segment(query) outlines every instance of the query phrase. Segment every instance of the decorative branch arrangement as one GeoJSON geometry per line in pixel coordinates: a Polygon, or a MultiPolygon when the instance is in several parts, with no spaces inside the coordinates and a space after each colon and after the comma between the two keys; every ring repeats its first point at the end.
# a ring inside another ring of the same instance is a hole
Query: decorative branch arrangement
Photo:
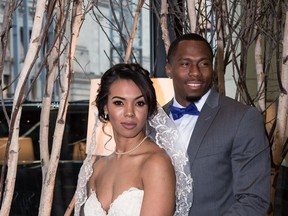
{"type": "MultiPolygon", "coordinates": [[[[201,34],[209,40],[214,48],[215,61],[214,68],[216,76],[214,84],[221,94],[226,94],[225,79],[228,75],[235,82],[236,88],[235,98],[243,103],[255,106],[262,112],[264,120],[269,113],[271,105],[276,107],[272,122],[266,126],[271,146],[272,158],[271,208],[268,214],[273,216],[274,206],[275,188],[278,170],[287,152],[287,123],[288,99],[287,94],[288,82],[287,78],[288,70],[288,4],[284,1],[275,1],[272,5],[270,0],[243,1],[237,0],[213,1],[209,0],[177,1],[151,1],[150,5],[144,0],[134,1],[133,8],[130,1],[122,1],[110,0],[108,4],[111,10],[112,18],[106,17],[102,14],[99,5],[102,1],[84,1],[80,0],[68,1],[54,0],[50,1],[38,0],[35,6],[35,14],[28,52],[25,57],[24,63],[17,79],[12,114],[8,117],[3,100],[3,92],[13,85],[3,87],[2,80],[8,42],[13,13],[22,3],[18,1],[6,1],[1,32],[0,74],[0,91],[1,105],[10,129],[5,161],[2,167],[0,186],[0,197],[3,197],[0,211],[0,215],[9,215],[15,184],[19,146],[19,127],[23,102],[30,93],[33,85],[44,67],[46,74],[46,82],[43,93],[39,142],[42,167],[42,190],[39,211],[39,215],[50,215],[52,206],[56,172],[60,156],[60,152],[66,118],[71,79],[74,71],[73,66],[78,36],[85,18],[88,13],[95,18],[95,25],[99,25],[101,30],[108,36],[104,26],[108,23],[120,38],[120,43],[124,53],[116,47],[111,38],[108,38],[112,47],[123,62],[138,61],[133,49],[133,45],[138,28],[140,14],[144,7],[154,13],[158,20],[161,31],[161,35],[166,53],[169,47],[171,39],[183,33],[194,32],[201,34]],[[55,81],[57,79],[60,93],[59,110],[54,135],[51,155],[48,150],[48,141],[50,109],[55,81]],[[40,48],[44,46],[45,55],[27,93],[26,88],[28,78],[39,57],[40,48]],[[124,12],[123,8],[128,8],[133,24],[131,30],[123,14],[117,15],[116,10],[124,12]],[[52,23],[54,23],[53,41],[48,42],[48,36],[52,23]],[[99,21],[99,14],[103,16],[105,24],[99,21]]],[[[70,215],[73,208],[73,199],[65,214],[70,215]]]]}

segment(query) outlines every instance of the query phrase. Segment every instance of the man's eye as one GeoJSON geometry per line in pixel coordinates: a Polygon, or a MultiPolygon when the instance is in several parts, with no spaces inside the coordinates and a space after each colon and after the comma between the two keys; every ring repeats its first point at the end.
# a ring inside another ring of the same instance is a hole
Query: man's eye
{"type": "Polygon", "coordinates": [[[189,62],[182,62],[179,64],[183,67],[185,67],[189,66],[189,62]]]}
{"type": "Polygon", "coordinates": [[[201,61],[199,65],[201,67],[207,67],[211,65],[210,62],[211,61],[201,61]]]}

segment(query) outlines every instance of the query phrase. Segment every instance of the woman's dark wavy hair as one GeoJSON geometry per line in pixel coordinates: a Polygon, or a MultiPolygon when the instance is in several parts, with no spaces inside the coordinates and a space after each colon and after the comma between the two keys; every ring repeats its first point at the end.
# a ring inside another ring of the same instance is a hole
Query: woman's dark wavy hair
{"type": "Polygon", "coordinates": [[[109,95],[111,85],[117,80],[121,79],[133,81],[138,87],[143,95],[145,101],[148,106],[148,118],[155,114],[157,110],[157,104],[156,95],[152,80],[150,79],[149,72],[140,65],[135,63],[125,64],[127,63],[121,63],[115,65],[106,71],[103,75],[101,79],[100,85],[97,92],[98,92],[96,99],[96,104],[98,111],[98,117],[101,122],[106,122],[104,110],[104,106],[108,103],[108,93],[109,95]]]}

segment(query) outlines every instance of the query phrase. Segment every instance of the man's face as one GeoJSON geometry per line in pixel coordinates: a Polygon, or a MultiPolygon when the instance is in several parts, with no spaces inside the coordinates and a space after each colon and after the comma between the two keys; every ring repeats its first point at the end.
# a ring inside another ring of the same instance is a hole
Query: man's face
{"type": "Polygon", "coordinates": [[[212,86],[213,72],[213,68],[212,57],[209,48],[204,42],[201,41],[185,40],[180,42],[174,56],[171,62],[166,64],[166,72],[167,76],[173,79],[174,91],[176,100],[183,106],[188,106],[191,102],[199,100],[212,86]]]}

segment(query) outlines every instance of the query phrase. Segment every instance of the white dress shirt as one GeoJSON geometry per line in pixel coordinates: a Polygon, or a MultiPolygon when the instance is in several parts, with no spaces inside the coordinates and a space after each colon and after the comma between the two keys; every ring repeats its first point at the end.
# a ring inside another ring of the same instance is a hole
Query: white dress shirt
{"type": "MultiPolygon", "coordinates": [[[[183,142],[182,142],[186,150],[187,150],[190,140],[190,138],[192,134],[197,121],[198,117],[197,115],[193,115],[185,114],[180,118],[176,120],[174,120],[170,111],[170,116],[172,120],[173,120],[179,131],[182,138],[183,142]]],[[[206,94],[202,96],[202,97],[199,101],[195,102],[195,104],[199,112],[201,112],[201,110],[205,103],[207,98],[210,93],[211,90],[209,90],[206,94]]],[[[179,104],[174,97],[173,102],[173,106],[181,108],[185,108],[179,104]]]]}

